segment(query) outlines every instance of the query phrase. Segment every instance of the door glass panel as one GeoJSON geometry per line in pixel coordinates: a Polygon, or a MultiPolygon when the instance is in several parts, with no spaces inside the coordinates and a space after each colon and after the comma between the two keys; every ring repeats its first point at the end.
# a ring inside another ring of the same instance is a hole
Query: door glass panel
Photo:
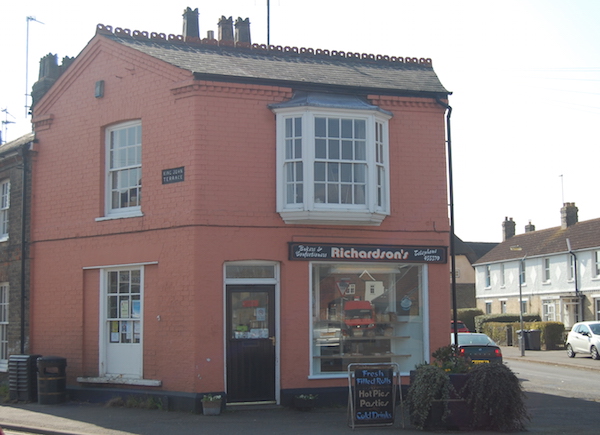
{"type": "Polygon", "coordinates": [[[269,338],[269,328],[268,293],[264,292],[236,292],[231,295],[231,323],[230,328],[231,334],[230,338],[237,339],[262,339],[269,338]]]}

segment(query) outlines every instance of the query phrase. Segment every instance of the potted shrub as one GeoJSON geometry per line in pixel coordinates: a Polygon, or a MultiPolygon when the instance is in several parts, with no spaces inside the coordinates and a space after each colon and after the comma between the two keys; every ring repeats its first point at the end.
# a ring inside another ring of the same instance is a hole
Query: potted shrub
{"type": "Polygon", "coordinates": [[[471,428],[485,429],[499,431],[519,431],[524,429],[525,421],[531,419],[525,404],[525,394],[516,375],[505,364],[479,364],[472,369],[468,379],[461,393],[466,401],[472,416],[471,428]]]}
{"type": "Polygon", "coordinates": [[[293,403],[295,408],[304,411],[308,411],[314,408],[316,403],[316,400],[318,396],[317,394],[302,394],[294,396],[293,403]]]}
{"type": "Polygon", "coordinates": [[[203,413],[205,415],[218,415],[221,413],[222,403],[222,396],[218,394],[206,394],[201,399],[202,403],[203,413]]]}
{"type": "Polygon", "coordinates": [[[466,374],[473,368],[469,358],[459,356],[455,351],[454,346],[448,345],[437,350],[433,353],[434,361],[430,364],[422,364],[416,367],[416,371],[411,374],[411,381],[408,393],[407,402],[409,409],[411,423],[420,429],[429,428],[457,428],[468,426],[469,418],[465,402],[459,394],[466,381],[466,374]]]}

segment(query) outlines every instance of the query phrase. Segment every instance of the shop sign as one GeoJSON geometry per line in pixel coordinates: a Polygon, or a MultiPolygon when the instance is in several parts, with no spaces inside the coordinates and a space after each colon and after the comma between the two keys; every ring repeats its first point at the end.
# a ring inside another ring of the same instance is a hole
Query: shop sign
{"type": "Polygon", "coordinates": [[[398,370],[397,363],[379,365],[369,364],[349,364],[351,396],[349,402],[352,428],[362,425],[374,426],[379,425],[393,425],[395,417],[395,399],[398,386],[396,374],[398,370]]]}
{"type": "Polygon", "coordinates": [[[446,247],[418,246],[367,245],[329,244],[301,243],[289,242],[289,260],[296,260],[354,261],[394,262],[415,263],[447,263],[446,247]]]}

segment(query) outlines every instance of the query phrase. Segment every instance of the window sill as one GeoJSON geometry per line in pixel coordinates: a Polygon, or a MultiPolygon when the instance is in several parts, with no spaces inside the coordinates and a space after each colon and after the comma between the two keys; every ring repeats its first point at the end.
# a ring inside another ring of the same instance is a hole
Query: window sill
{"type": "Polygon", "coordinates": [[[111,215],[95,218],[95,221],[98,222],[110,220],[121,219],[129,218],[142,217],[144,216],[142,212],[140,211],[136,211],[138,212],[126,213],[128,214],[111,215]]]}
{"type": "Polygon", "coordinates": [[[388,214],[363,211],[340,210],[330,211],[309,211],[299,210],[297,211],[280,211],[279,213],[283,220],[287,224],[307,224],[338,225],[358,225],[379,226],[388,214]]]}
{"type": "Polygon", "coordinates": [[[162,381],[158,380],[143,379],[139,379],[119,377],[77,377],[77,382],[81,383],[94,384],[105,384],[126,385],[141,386],[158,387],[162,386],[162,381]]]}

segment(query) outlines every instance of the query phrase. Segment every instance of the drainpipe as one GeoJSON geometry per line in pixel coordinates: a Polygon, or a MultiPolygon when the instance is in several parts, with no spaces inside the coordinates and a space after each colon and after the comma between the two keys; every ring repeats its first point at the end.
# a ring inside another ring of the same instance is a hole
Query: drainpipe
{"type": "Polygon", "coordinates": [[[438,97],[436,97],[436,102],[446,110],[446,137],[448,159],[449,207],[450,221],[449,252],[451,263],[451,290],[453,309],[453,330],[455,346],[458,346],[458,330],[457,307],[456,282],[455,242],[454,223],[454,208],[453,185],[452,158],[451,133],[451,119],[452,107],[443,101],[438,97]]]}
{"type": "Polygon", "coordinates": [[[579,291],[578,286],[577,258],[576,254],[572,251],[569,237],[568,239],[567,237],[566,242],[569,254],[571,254],[573,258],[574,266],[574,275],[575,293],[576,297],[579,301],[578,308],[578,313],[580,318],[576,321],[584,321],[583,298],[579,291]]]}
{"type": "Polygon", "coordinates": [[[25,325],[26,287],[25,283],[26,275],[26,223],[27,209],[26,205],[27,175],[28,168],[27,165],[27,148],[30,144],[28,143],[21,146],[22,166],[23,167],[22,178],[21,219],[21,282],[20,309],[21,313],[20,318],[20,350],[21,354],[25,354],[25,338],[26,340],[25,325]]]}

